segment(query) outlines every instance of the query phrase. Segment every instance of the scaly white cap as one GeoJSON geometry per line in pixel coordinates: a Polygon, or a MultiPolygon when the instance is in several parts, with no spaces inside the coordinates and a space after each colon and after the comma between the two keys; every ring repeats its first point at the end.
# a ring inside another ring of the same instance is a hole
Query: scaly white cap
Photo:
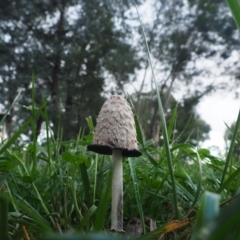
{"type": "Polygon", "coordinates": [[[112,149],[117,149],[122,150],[122,157],[137,157],[141,155],[141,153],[138,149],[138,145],[136,135],[136,131],[134,119],[132,111],[130,106],[126,100],[122,96],[118,95],[113,95],[104,103],[100,111],[94,133],[94,138],[92,144],[87,147],[88,150],[98,153],[108,155],[112,155],[112,149]]]}

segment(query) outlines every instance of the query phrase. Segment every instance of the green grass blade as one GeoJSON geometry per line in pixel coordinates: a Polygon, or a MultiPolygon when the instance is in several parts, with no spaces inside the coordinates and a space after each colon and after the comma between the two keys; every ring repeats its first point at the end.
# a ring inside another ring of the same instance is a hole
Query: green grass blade
{"type": "Polygon", "coordinates": [[[147,50],[148,60],[149,61],[152,73],[153,80],[154,80],[157,97],[159,110],[160,119],[162,124],[162,131],[164,140],[164,144],[166,151],[166,155],[171,181],[172,190],[173,194],[173,210],[177,220],[179,218],[178,205],[177,195],[173,167],[172,163],[172,159],[170,151],[167,128],[164,113],[159,90],[158,86],[154,72],[152,63],[151,58],[150,51],[148,45],[146,36],[144,28],[139,14],[137,6],[134,0],[133,0],[137,13],[139,22],[140,22],[141,27],[144,38],[145,44],[147,50]]]}
{"type": "Polygon", "coordinates": [[[158,163],[151,154],[147,151],[145,153],[147,157],[153,166],[157,168],[159,167],[159,164],[158,163]]]}
{"type": "Polygon", "coordinates": [[[36,115],[34,114],[35,112],[35,88],[34,83],[35,85],[34,76],[34,72],[32,75],[32,110],[31,108],[33,120],[31,123],[32,125],[32,138],[33,146],[32,151],[33,159],[32,157],[33,161],[33,169],[31,170],[35,171],[37,165],[37,161],[36,148],[37,142],[36,125],[36,115]]]}
{"type": "Polygon", "coordinates": [[[38,222],[34,219],[26,216],[19,212],[10,212],[9,215],[9,222],[18,224],[23,225],[27,228],[29,229],[30,228],[33,230],[40,232],[43,232],[42,228],[38,225],[38,222]]]}
{"type": "Polygon", "coordinates": [[[235,128],[233,135],[232,141],[231,142],[229,151],[227,157],[223,172],[221,180],[221,185],[223,184],[225,176],[227,172],[228,167],[230,163],[230,161],[232,157],[233,152],[236,139],[237,138],[238,130],[240,126],[240,109],[239,112],[235,128]]]}
{"type": "MultiPolygon", "coordinates": [[[[38,213],[38,211],[25,200],[23,199],[19,196],[19,198],[21,201],[22,202],[18,201],[14,201],[18,207],[25,211],[29,213],[29,215],[36,219],[36,220],[39,224],[40,226],[41,224],[44,229],[49,231],[50,229],[49,225],[46,224],[46,220],[38,213]]],[[[53,220],[52,223],[54,224],[53,220]]]]}
{"type": "Polygon", "coordinates": [[[233,172],[225,182],[221,185],[217,191],[217,193],[221,193],[223,190],[229,186],[230,186],[231,182],[236,179],[236,177],[240,175],[240,167],[235,171],[233,172]]]}
{"type": "Polygon", "coordinates": [[[28,126],[33,120],[36,117],[33,116],[36,116],[40,113],[45,106],[46,104],[46,102],[44,102],[36,112],[35,110],[35,114],[28,119],[20,128],[12,137],[8,139],[8,140],[0,150],[0,154],[1,154],[14,143],[15,143],[17,139],[20,135],[28,126]]]}
{"type": "Polygon", "coordinates": [[[137,113],[133,103],[129,95],[128,94],[128,98],[133,112],[136,128],[137,136],[137,138],[140,144],[144,147],[144,139],[140,125],[138,119],[137,113]]]}
{"type": "MultiPolygon", "coordinates": [[[[36,195],[42,206],[42,207],[46,213],[46,214],[50,216],[49,217],[53,225],[55,224],[55,223],[52,216],[51,216],[49,211],[39,191],[34,182],[32,182],[31,185],[33,190],[35,191],[36,195]]],[[[25,164],[18,156],[14,155],[15,156],[15,160],[18,160],[19,162],[22,166],[22,168],[23,168],[26,175],[26,176],[30,176],[29,172],[28,171],[27,166],[25,164]]]]}
{"type": "Polygon", "coordinates": [[[82,179],[85,195],[86,203],[86,204],[89,208],[92,204],[91,192],[90,181],[89,183],[89,178],[87,170],[85,163],[80,163],[80,168],[82,179]]]}
{"type": "Polygon", "coordinates": [[[238,0],[227,0],[227,3],[232,13],[234,19],[239,30],[240,30],[240,4],[238,0]]]}
{"type": "Polygon", "coordinates": [[[194,200],[194,196],[181,184],[176,181],[177,191],[178,189],[179,195],[181,195],[186,196],[184,197],[188,199],[186,200],[193,202],[194,200]]]}
{"type": "Polygon", "coordinates": [[[84,228],[88,223],[90,226],[89,221],[90,219],[96,211],[97,209],[98,208],[94,205],[92,205],[88,210],[86,214],[82,220],[78,228],[77,227],[77,231],[81,231],[83,230],[83,226],[84,228]]]}
{"type": "Polygon", "coordinates": [[[91,117],[87,117],[86,119],[88,127],[89,127],[90,133],[91,134],[93,134],[94,130],[94,125],[91,117]]]}
{"type": "Polygon", "coordinates": [[[142,204],[139,191],[138,183],[137,178],[135,173],[135,169],[132,162],[131,158],[129,158],[129,161],[128,159],[130,169],[133,182],[134,188],[136,199],[137,204],[140,218],[141,221],[143,226],[143,231],[145,235],[146,233],[146,229],[144,219],[144,215],[142,207],[142,204]]]}
{"type": "MultiPolygon", "coordinates": [[[[200,239],[209,240],[230,239],[239,239],[240,231],[239,225],[240,219],[240,198],[236,198],[233,202],[229,204],[226,208],[222,210],[220,214],[216,217],[211,220],[213,221],[209,221],[205,223],[205,227],[203,228],[201,233],[199,233],[202,238],[200,239]]],[[[191,238],[195,240],[200,238],[196,237],[197,238],[191,238]]],[[[213,211],[210,208],[209,211],[213,211]]]]}
{"type": "Polygon", "coordinates": [[[26,213],[27,213],[34,219],[35,219],[38,224],[39,228],[40,226],[42,230],[42,232],[48,232],[52,231],[52,229],[49,225],[47,221],[41,216],[35,208],[30,205],[27,201],[23,199],[19,196],[18,196],[20,200],[14,199],[13,199],[8,195],[1,192],[0,193],[0,198],[1,198],[16,206],[20,209],[26,213]]]}
{"type": "Polygon", "coordinates": [[[0,197],[0,239],[5,239],[3,240],[7,239],[6,240],[8,239],[8,200],[0,197]]]}
{"type": "MultiPolygon", "coordinates": [[[[44,112],[43,117],[46,123],[46,128],[47,144],[47,158],[48,162],[51,162],[51,150],[49,149],[51,149],[50,145],[51,147],[50,137],[52,138],[51,128],[50,127],[48,115],[47,108],[47,107],[45,104],[43,111],[44,112]]],[[[42,99],[43,99],[43,102],[47,101],[43,98],[42,99]]],[[[52,162],[51,165],[52,167],[52,162]]]]}
{"type": "Polygon", "coordinates": [[[192,148],[192,145],[191,145],[187,143],[179,143],[181,144],[176,144],[171,148],[171,152],[172,152],[178,149],[180,150],[184,150],[188,152],[189,150],[192,154],[194,152],[192,148]]]}
{"type": "Polygon", "coordinates": [[[20,91],[19,91],[17,95],[14,99],[12,103],[8,109],[7,110],[5,114],[1,120],[0,121],[0,125],[2,125],[2,124],[10,111],[16,103],[17,102],[19,97],[21,94],[22,90],[20,91]]]}
{"type": "MultiPolygon", "coordinates": [[[[208,226],[212,220],[218,216],[219,212],[219,208],[220,196],[214,193],[209,192],[205,192],[202,199],[200,208],[198,212],[197,217],[196,223],[194,228],[193,233],[191,237],[191,240],[206,239],[206,226],[208,226]]],[[[218,238],[221,239],[223,238],[218,238]]]]}
{"type": "Polygon", "coordinates": [[[72,186],[71,190],[72,188],[73,202],[75,209],[76,212],[80,221],[82,221],[83,217],[81,211],[81,210],[78,205],[76,190],[74,186],[74,182],[73,181],[72,186]]]}
{"type": "Polygon", "coordinates": [[[105,218],[106,212],[109,206],[109,204],[111,197],[111,185],[112,173],[110,170],[109,173],[105,182],[106,182],[105,187],[102,192],[102,194],[95,218],[93,226],[95,231],[100,231],[103,227],[105,220],[105,218]]]}
{"type": "Polygon", "coordinates": [[[105,165],[103,165],[104,163],[104,161],[101,161],[102,165],[102,168],[100,165],[100,168],[97,173],[99,179],[99,176],[105,172],[112,167],[112,163],[110,162],[105,165]]]}
{"type": "Polygon", "coordinates": [[[197,190],[195,196],[195,198],[192,204],[192,207],[194,207],[194,206],[198,201],[200,197],[201,193],[202,185],[202,166],[201,159],[197,151],[196,154],[198,165],[199,174],[197,186],[197,190]]]}
{"type": "Polygon", "coordinates": [[[168,138],[170,139],[172,136],[174,128],[176,121],[177,114],[178,104],[177,104],[174,109],[172,113],[171,118],[168,125],[168,138]]]}

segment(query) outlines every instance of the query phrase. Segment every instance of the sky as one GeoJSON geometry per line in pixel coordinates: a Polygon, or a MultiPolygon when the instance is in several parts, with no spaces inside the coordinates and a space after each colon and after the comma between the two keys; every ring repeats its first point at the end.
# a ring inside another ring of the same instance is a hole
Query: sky
{"type": "MultiPolygon", "coordinates": [[[[199,147],[206,148],[210,150],[213,155],[221,155],[225,154],[226,144],[224,137],[225,132],[227,128],[225,123],[229,126],[237,120],[238,114],[240,110],[240,99],[235,99],[235,92],[229,92],[217,91],[203,97],[200,102],[196,107],[196,111],[205,122],[210,125],[211,129],[209,135],[209,139],[203,142],[199,147]]],[[[125,91],[131,94],[136,90],[134,89],[139,89],[139,83],[135,83],[133,87],[129,85],[125,88],[125,91]]],[[[240,88],[234,90],[240,93],[240,88]]],[[[175,98],[180,101],[179,95],[175,98]]]]}
{"type": "MultiPolygon", "coordinates": [[[[208,140],[207,140],[200,146],[211,150],[211,153],[220,155],[225,154],[226,144],[224,137],[225,132],[227,127],[226,127],[225,123],[230,126],[233,122],[237,121],[238,113],[240,110],[240,99],[235,99],[235,93],[238,92],[240,97],[240,88],[236,89],[236,87],[233,92],[225,91],[219,91],[213,92],[208,95],[203,97],[200,102],[196,107],[196,111],[204,121],[210,125],[211,129],[208,140]]],[[[151,23],[152,19],[151,0],[147,0],[139,9],[140,17],[143,23],[151,23]]],[[[211,69],[215,72],[220,72],[219,66],[217,65],[216,61],[208,59],[203,59],[197,63],[199,64],[199,69],[202,69],[206,68],[211,69]]],[[[131,93],[140,88],[141,80],[136,82],[133,87],[131,86],[126,86],[125,91],[131,93]]],[[[223,76],[219,76],[219,79],[204,79],[206,85],[213,82],[217,85],[223,78],[223,76]]],[[[239,53],[234,51],[229,61],[239,60],[239,53]]],[[[182,96],[177,93],[174,97],[179,101],[181,100],[182,96]]],[[[145,87],[145,91],[149,91],[149,82],[145,87]]],[[[231,80],[225,77],[225,83],[231,80]]],[[[225,67],[230,63],[226,61],[225,67]]],[[[151,78],[150,73],[148,78],[151,78]]],[[[140,79],[142,78],[140,73],[140,79]]],[[[158,76],[156,78],[160,78],[158,76]]]]}
{"type": "MultiPolygon", "coordinates": [[[[234,92],[230,92],[222,93],[217,92],[203,98],[197,107],[197,112],[199,113],[203,120],[207,122],[211,126],[210,139],[205,141],[203,144],[203,147],[210,148],[213,146],[219,147],[221,153],[223,153],[226,146],[226,144],[224,139],[224,135],[226,128],[225,122],[229,126],[237,120],[238,115],[240,108],[240,99],[235,99],[235,95],[234,92]]],[[[217,151],[213,149],[213,153],[217,151]]]]}

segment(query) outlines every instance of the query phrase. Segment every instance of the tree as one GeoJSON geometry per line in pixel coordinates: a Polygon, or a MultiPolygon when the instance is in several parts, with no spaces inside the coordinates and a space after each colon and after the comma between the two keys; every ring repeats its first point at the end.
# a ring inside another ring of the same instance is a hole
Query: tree
{"type": "MultiPolygon", "coordinates": [[[[59,117],[64,130],[63,138],[68,139],[76,136],[81,126],[85,126],[85,118],[90,115],[95,119],[104,99],[106,88],[110,91],[122,93],[123,85],[138,78],[136,69],[148,71],[147,58],[142,56],[146,49],[141,38],[133,37],[139,31],[131,24],[135,22],[136,11],[132,9],[132,1],[88,0],[71,0],[67,1],[61,0],[32,1],[20,0],[6,0],[0,4],[0,81],[4,87],[0,89],[0,101],[6,105],[12,102],[19,88],[25,89],[20,100],[20,104],[28,106],[31,104],[31,75],[33,71],[35,78],[36,106],[42,101],[42,94],[49,102],[49,118],[54,124],[54,132],[57,132],[59,117]]],[[[223,63],[230,58],[232,52],[239,48],[235,25],[227,7],[224,2],[217,0],[213,1],[195,0],[160,1],[148,0],[153,3],[152,24],[146,25],[148,43],[153,56],[155,69],[158,76],[161,94],[166,88],[164,105],[165,111],[171,106],[170,101],[171,97],[180,90],[184,99],[199,98],[195,103],[200,101],[199,97],[225,86],[217,81],[208,82],[204,80],[210,76],[215,77],[231,73],[231,68],[224,68],[223,63]],[[206,59],[214,59],[219,67],[216,74],[204,65],[206,59]]],[[[15,120],[20,124],[30,113],[22,108],[16,107],[14,110],[15,120]]],[[[138,90],[138,99],[143,89],[138,90]]],[[[40,127],[42,119],[38,120],[40,127]]]]}
{"type": "Polygon", "coordinates": [[[195,0],[184,1],[180,0],[175,1],[153,1],[154,19],[151,26],[145,26],[148,30],[148,43],[155,60],[156,71],[160,74],[161,78],[160,85],[167,85],[169,90],[169,94],[179,89],[184,85],[186,86],[185,95],[191,95],[195,88],[199,92],[209,88],[212,90],[225,87],[224,83],[219,81],[204,83],[203,78],[215,78],[230,74],[232,69],[224,67],[225,62],[229,60],[233,51],[239,50],[238,38],[236,26],[233,20],[226,3],[218,0],[213,1],[195,0]],[[214,60],[217,64],[217,73],[203,65],[210,59],[214,60]]]}
{"type": "MultiPolygon", "coordinates": [[[[201,120],[197,113],[197,105],[203,96],[209,94],[213,91],[226,88],[226,83],[222,82],[218,77],[227,76],[232,76],[232,69],[224,67],[231,58],[231,54],[235,51],[239,49],[237,30],[234,22],[227,6],[224,2],[218,0],[214,1],[195,0],[183,1],[179,0],[175,1],[152,1],[153,15],[152,13],[153,21],[145,25],[145,29],[147,29],[147,39],[149,47],[153,57],[153,62],[154,70],[156,74],[163,105],[167,119],[176,103],[174,97],[176,93],[182,96],[178,109],[177,131],[181,133],[188,120],[192,116],[187,129],[183,132],[182,139],[184,141],[191,135],[190,142],[196,145],[196,141],[206,139],[210,129],[208,125],[201,120]],[[210,59],[217,63],[215,69],[209,68],[208,63],[210,59]],[[195,130],[192,135],[190,133],[194,128],[195,130]]],[[[147,86],[151,85],[151,89],[143,93],[148,74],[144,74],[143,80],[140,88],[136,93],[135,99],[136,103],[136,107],[145,130],[147,137],[154,137],[159,131],[160,124],[158,119],[157,104],[153,80],[147,86]]],[[[145,73],[149,70],[148,62],[141,68],[145,68],[145,73]]],[[[140,46],[144,44],[142,40],[140,46]]]]}
{"type": "MultiPolygon", "coordinates": [[[[68,139],[76,136],[81,126],[85,126],[85,117],[92,116],[94,120],[104,100],[103,94],[105,85],[109,80],[119,88],[130,79],[130,75],[140,66],[135,55],[135,50],[126,42],[127,32],[122,28],[117,27],[118,21],[126,21],[121,13],[128,7],[128,0],[120,7],[120,3],[114,3],[108,0],[68,1],[61,0],[57,1],[8,1],[0,3],[0,60],[1,64],[0,71],[0,78],[4,87],[0,91],[1,102],[8,105],[12,102],[19,88],[25,89],[19,104],[31,106],[31,76],[34,71],[36,105],[41,104],[43,94],[48,101],[49,117],[54,125],[54,132],[57,132],[59,117],[64,130],[63,138],[68,139]]],[[[14,114],[16,121],[20,122],[31,113],[21,108],[15,108],[14,114]]],[[[39,128],[42,120],[38,119],[39,128]]]]}
{"type": "MultiPolygon", "coordinates": [[[[187,142],[196,145],[200,142],[205,140],[208,138],[208,134],[210,130],[210,126],[200,118],[200,117],[196,112],[195,106],[196,106],[201,96],[193,96],[189,98],[185,98],[182,102],[178,104],[174,97],[171,95],[169,99],[168,108],[165,112],[166,121],[168,125],[172,116],[174,108],[177,106],[177,116],[175,120],[174,136],[171,140],[176,140],[180,142],[187,142]]],[[[141,98],[137,100],[137,94],[133,94],[132,97],[134,103],[138,110],[137,114],[144,133],[146,139],[153,138],[156,143],[161,142],[161,125],[158,108],[158,104],[156,92],[155,90],[149,92],[141,94],[141,98]]],[[[165,104],[168,90],[166,88],[162,93],[162,102],[164,106],[165,104]]]]}

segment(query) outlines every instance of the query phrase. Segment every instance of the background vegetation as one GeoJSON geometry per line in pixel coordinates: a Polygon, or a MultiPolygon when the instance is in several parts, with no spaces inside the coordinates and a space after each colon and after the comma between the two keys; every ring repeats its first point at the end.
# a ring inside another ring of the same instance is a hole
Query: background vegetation
{"type": "MultiPolygon", "coordinates": [[[[49,118],[52,123],[55,136],[60,122],[63,131],[62,138],[67,140],[76,138],[80,127],[86,127],[86,117],[91,116],[95,120],[102,104],[106,97],[113,93],[123,94],[126,83],[139,82],[139,88],[134,92],[137,112],[147,138],[154,138],[160,128],[159,123],[155,98],[153,81],[149,75],[149,65],[135,9],[131,1],[78,1],[74,0],[64,1],[36,1],[29,3],[23,0],[19,1],[9,1],[0,3],[0,75],[1,79],[0,98],[2,110],[8,109],[18,92],[23,91],[16,106],[10,110],[13,117],[12,133],[29,117],[28,108],[32,103],[31,90],[31,77],[33,72],[35,77],[35,104],[39,107],[43,96],[48,100],[49,118]],[[150,104],[148,113],[144,114],[145,104],[150,104]]],[[[153,56],[154,70],[158,77],[158,81],[165,111],[170,115],[172,110],[176,106],[175,96],[180,94],[181,98],[178,115],[187,117],[181,122],[177,121],[178,136],[185,127],[186,119],[191,119],[186,131],[186,135],[181,139],[185,140],[193,129],[199,128],[198,139],[195,131],[190,137],[193,143],[207,139],[210,128],[205,122],[200,119],[195,110],[202,97],[214,91],[222,89],[233,91],[239,82],[239,62],[230,62],[232,54],[239,51],[237,29],[226,3],[221,1],[152,1],[137,1],[139,8],[147,9],[151,13],[151,17],[146,18],[143,11],[142,17],[146,22],[144,26],[149,47],[153,56]],[[210,71],[207,60],[213,59],[217,64],[217,70],[210,71]],[[223,83],[219,77],[230,76],[228,83],[223,83]]],[[[39,134],[42,119],[40,116],[37,120],[37,134],[39,134]]],[[[24,133],[29,137],[32,133],[27,129],[24,133]]]]}
{"type": "MultiPolygon", "coordinates": [[[[11,136],[0,144],[0,239],[80,239],[76,234],[84,234],[83,239],[106,239],[115,237],[94,232],[109,232],[111,159],[86,152],[86,145],[91,144],[95,119],[104,100],[110,93],[123,94],[125,84],[134,82],[142,75],[140,88],[128,98],[134,111],[140,149],[143,155],[140,159],[124,159],[124,222],[127,235],[143,235],[138,239],[238,239],[240,233],[236,226],[239,221],[239,177],[238,156],[240,116],[232,127],[229,136],[231,144],[226,156],[213,156],[208,149],[195,148],[199,141],[205,141],[211,128],[196,114],[196,106],[204,95],[223,88],[229,90],[239,82],[239,73],[238,62],[225,66],[231,56],[239,50],[238,35],[234,21],[226,4],[220,1],[149,1],[153,9],[151,23],[144,25],[146,39],[142,38],[134,5],[129,1],[39,1],[29,2],[23,0],[0,3],[0,62],[1,102],[4,107],[13,117],[11,136]],[[145,49],[145,39],[153,56],[152,61],[155,71],[160,77],[159,82],[150,81],[151,90],[147,92],[142,91],[146,82],[150,64],[145,49]],[[205,67],[198,65],[199,61],[205,63],[205,59],[215,59],[220,69],[216,74],[205,67]],[[201,79],[225,75],[233,77],[226,87],[223,82],[206,82],[201,79]],[[161,116],[162,112],[156,88],[159,84],[163,107],[166,113],[167,127],[163,123],[161,116]],[[46,126],[44,141],[38,141],[43,121],[46,126]],[[173,94],[182,90],[183,100],[177,104],[173,94]],[[20,140],[23,133],[28,137],[27,144],[20,140]],[[90,231],[94,235],[84,235],[90,231]]],[[[138,0],[138,8],[147,3],[138,0]]]]}

